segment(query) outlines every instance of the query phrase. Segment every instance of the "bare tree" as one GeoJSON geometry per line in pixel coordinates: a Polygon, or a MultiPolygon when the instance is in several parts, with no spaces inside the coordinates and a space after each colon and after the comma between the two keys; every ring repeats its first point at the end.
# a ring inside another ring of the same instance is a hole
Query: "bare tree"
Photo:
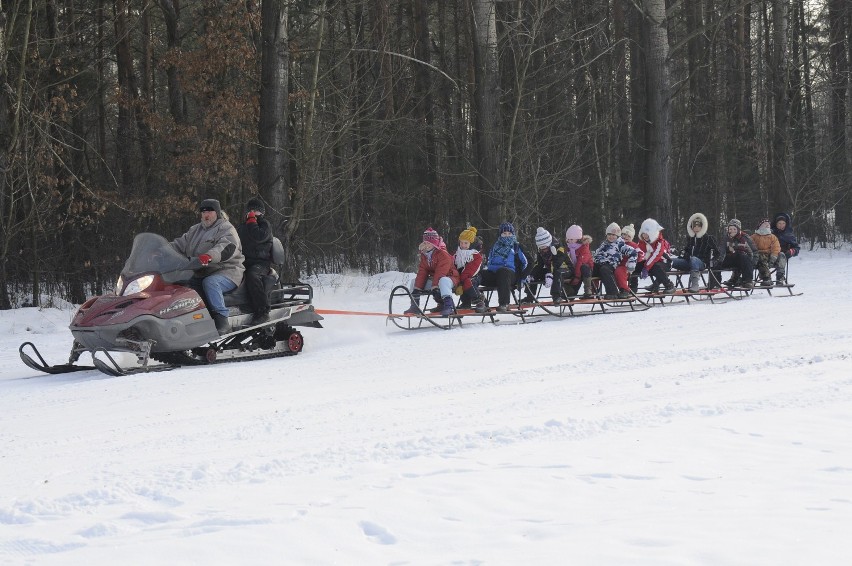
{"type": "Polygon", "coordinates": [[[642,4],[645,24],[647,28],[647,55],[646,59],[648,119],[650,123],[648,139],[648,189],[650,212],[665,226],[671,226],[673,221],[671,205],[671,166],[672,130],[671,85],[669,66],[669,44],[666,25],[666,11],[665,0],[643,0],[642,4]]]}

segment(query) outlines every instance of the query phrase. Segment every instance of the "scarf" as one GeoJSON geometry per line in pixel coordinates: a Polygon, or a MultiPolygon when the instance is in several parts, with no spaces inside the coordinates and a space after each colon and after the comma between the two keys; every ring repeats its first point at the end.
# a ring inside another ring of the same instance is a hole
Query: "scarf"
{"type": "Polygon", "coordinates": [[[498,238],[491,252],[492,256],[496,256],[501,258],[505,261],[513,251],[517,240],[513,234],[512,236],[502,236],[498,238]]]}
{"type": "Polygon", "coordinates": [[[767,225],[766,227],[762,227],[755,231],[756,234],[763,235],[765,236],[771,234],[771,230],[767,225]]]}
{"type": "Polygon", "coordinates": [[[477,253],[477,251],[472,249],[462,250],[464,249],[458,249],[455,254],[455,265],[459,270],[463,269],[465,265],[473,259],[473,255],[477,253]]]}
{"type": "Polygon", "coordinates": [[[574,243],[570,243],[566,244],[568,251],[572,264],[576,265],[576,252],[583,244],[579,242],[574,243]]]}

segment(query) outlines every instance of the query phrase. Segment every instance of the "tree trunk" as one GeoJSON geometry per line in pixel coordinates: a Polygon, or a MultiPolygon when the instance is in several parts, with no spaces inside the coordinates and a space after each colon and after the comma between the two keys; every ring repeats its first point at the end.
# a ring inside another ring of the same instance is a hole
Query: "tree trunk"
{"type": "Polygon", "coordinates": [[[830,185],[835,187],[836,219],[839,226],[846,233],[852,231],[852,200],[847,183],[847,145],[846,132],[847,112],[846,101],[849,79],[848,75],[849,71],[846,40],[848,35],[847,25],[848,21],[848,0],[828,0],[829,24],[829,150],[832,154],[830,185]]]}
{"type": "Polygon", "coordinates": [[[503,219],[505,212],[505,200],[500,180],[500,166],[499,75],[496,18],[496,0],[472,0],[472,30],[475,77],[474,99],[475,103],[475,132],[476,162],[479,175],[479,187],[483,200],[480,210],[484,213],[486,222],[491,226],[497,226],[503,219]]]}
{"type": "Polygon", "coordinates": [[[308,88],[302,146],[302,166],[305,174],[300,177],[299,181],[292,191],[292,210],[290,220],[287,227],[288,237],[292,239],[298,229],[303,217],[305,204],[310,185],[318,176],[315,166],[316,158],[313,143],[314,116],[323,42],[324,38],[327,0],[322,0],[318,13],[316,42],[314,48],[313,64],[310,70],[310,82],[308,88]]]}
{"type": "Polygon", "coordinates": [[[648,40],[646,61],[648,118],[650,124],[648,140],[648,202],[651,212],[663,226],[671,228],[673,224],[673,217],[671,207],[671,160],[672,136],[671,83],[669,65],[669,45],[666,25],[665,0],[643,0],[645,23],[648,29],[648,40]]]}
{"type": "MultiPolygon", "coordinates": [[[[179,25],[180,19],[180,5],[179,0],[158,0],[166,26],[166,36],[168,51],[172,57],[177,57],[181,50],[180,31],[179,25]]],[[[186,120],[186,113],[183,98],[182,88],[177,67],[171,60],[166,67],[166,74],[168,90],[169,111],[174,121],[178,124],[183,124],[186,120]]]]}
{"type": "MultiPolygon", "coordinates": [[[[263,0],[261,10],[261,65],[260,110],[258,133],[259,146],[258,157],[258,186],[260,194],[271,204],[271,208],[280,211],[289,211],[289,161],[286,149],[288,132],[289,108],[289,63],[288,30],[289,3],[284,0],[263,0]]],[[[288,255],[292,257],[289,233],[285,228],[285,217],[272,218],[277,233],[282,234],[288,255]]],[[[287,278],[292,280],[298,277],[298,269],[289,264],[287,278]]]]}
{"type": "Polygon", "coordinates": [[[146,180],[153,160],[151,146],[151,132],[144,118],[142,107],[139,103],[139,91],[134,67],[127,19],[129,8],[126,0],[115,0],[115,20],[116,54],[120,97],[118,130],[119,166],[122,173],[122,188],[126,191],[141,186],[140,180],[146,180]],[[138,146],[141,157],[142,179],[134,173],[133,163],[138,163],[133,157],[132,147],[136,146],[133,135],[134,123],[138,132],[139,142],[138,146]]]}
{"type": "Polygon", "coordinates": [[[794,203],[794,182],[791,163],[792,159],[790,141],[789,59],[787,46],[788,0],[772,0],[772,34],[773,38],[770,69],[774,110],[774,118],[772,142],[772,158],[770,164],[771,183],[770,192],[770,200],[777,210],[791,210],[794,203]]]}

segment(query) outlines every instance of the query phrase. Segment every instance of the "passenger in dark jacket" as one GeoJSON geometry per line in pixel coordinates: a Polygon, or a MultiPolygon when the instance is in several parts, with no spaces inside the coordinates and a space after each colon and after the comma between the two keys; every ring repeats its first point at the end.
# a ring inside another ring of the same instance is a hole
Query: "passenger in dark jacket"
{"type": "Polygon", "coordinates": [[[239,225],[237,229],[245,259],[245,283],[250,303],[253,311],[252,324],[259,324],[269,320],[270,302],[264,283],[265,276],[269,274],[272,262],[272,227],[264,217],[265,213],[265,206],[259,198],[253,197],[246,204],[245,222],[239,225]]]}
{"type": "MultiPolygon", "coordinates": [[[[788,259],[800,253],[800,246],[794,233],[792,227],[792,221],[790,215],[784,212],[775,214],[772,225],[772,233],[779,239],[782,254],[788,259]]],[[[784,261],[784,269],[779,266],[776,272],[776,282],[780,284],[786,283],[786,267],[788,262],[784,261]]]]}
{"type": "Polygon", "coordinates": [[[731,219],[727,227],[726,254],[720,267],[733,270],[732,276],[725,284],[731,287],[742,287],[749,288],[753,287],[753,278],[754,264],[753,259],[756,253],[757,249],[749,235],[743,232],[741,222],[737,219],[731,219]]]}
{"type": "MultiPolygon", "coordinates": [[[[701,213],[694,213],[687,222],[687,234],[688,238],[684,246],[681,256],[673,259],[672,268],[676,270],[690,272],[688,288],[690,292],[699,292],[700,272],[713,266],[720,256],[716,240],[712,234],[708,234],[708,222],[706,216],[701,213]]],[[[716,286],[711,278],[711,288],[716,286]]]]}
{"type": "MultiPolygon", "coordinates": [[[[565,249],[544,227],[538,227],[535,237],[537,253],[535,262],[530,272],[530,279],[537,281],[544,281],[544,286],[549,289],[553,301],[558,304],[563,299],[562,288],[564,278],[574,278],[573,269],[565,249]]],[[[535,302],[534,296],[538,286],[530,283],[525,297],[521,302],[528,303],[535,302]]]]}

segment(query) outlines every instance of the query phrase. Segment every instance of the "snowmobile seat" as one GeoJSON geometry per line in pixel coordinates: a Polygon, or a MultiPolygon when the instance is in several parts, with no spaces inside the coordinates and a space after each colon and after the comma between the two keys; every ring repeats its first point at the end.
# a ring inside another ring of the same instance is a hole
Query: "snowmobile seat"
{"type": "MultiPolygon", "coordinates": [[[[236,289],[224,294],[225,306],[230,307],[249,305],[249,300],[248,293],[244,279],[236,289]]],[[[264,286],[268,296],[277,286],[279,277],[277,273],[274,269],[270,268],[269,272],[264,278],[264,286]]]]}

